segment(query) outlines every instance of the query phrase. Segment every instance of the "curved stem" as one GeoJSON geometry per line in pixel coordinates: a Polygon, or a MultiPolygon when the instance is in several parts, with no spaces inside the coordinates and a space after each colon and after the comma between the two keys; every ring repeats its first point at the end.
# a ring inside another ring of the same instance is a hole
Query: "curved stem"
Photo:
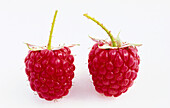
{"type": "Polygon", "coordinates": [[[104,29],[106,31],[110,38],[112,43],[112,47],[116,47],[117,46],[114,38],[112,34],[110,33],[112,32],[107,29],[106,28],[106,27],[94,18],[90,17],[88,14],[84,14],[84,16],[88,18],[89,19],[90,19],[96,23],[101,27],[103,28],[101,29],[104,29]]]}
{"type": "Polygon", "coordinates": [[[51,42],[53,30],[55,22],[55,21],[57,14],[58,11],[56,9],[54,16],[51,28],[49,39],[47,47],[48,50],[51,50],[51,42]]]}

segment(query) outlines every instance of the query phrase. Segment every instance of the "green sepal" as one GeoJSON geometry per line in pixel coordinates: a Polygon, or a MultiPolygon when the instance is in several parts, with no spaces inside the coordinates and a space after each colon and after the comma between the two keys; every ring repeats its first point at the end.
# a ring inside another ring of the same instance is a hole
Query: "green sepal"
{"type": "Polygon", "coordinates": [[[116,38],[117,46],[117,47],[121,47],[122,45],[122,41],[121,41],[119,36],[120,32],[119,32],[116,38]]]}

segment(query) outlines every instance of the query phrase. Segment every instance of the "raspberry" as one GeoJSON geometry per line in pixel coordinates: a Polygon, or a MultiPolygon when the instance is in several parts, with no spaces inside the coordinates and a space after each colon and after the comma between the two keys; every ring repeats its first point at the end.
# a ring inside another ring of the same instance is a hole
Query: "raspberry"
{"type": "Polygon", "coordinates": [[[48,50],[46,49],[38,51],[29,51],[29,53],[25,59],[25,61],[26,69],[25,67],[26,73],[30,82],[31,87],[33,91],[36,91],[41,98],[45,98],[47,100],[59,99],[60,98],[66,94],[71,87],[72,85],[72,80],[74,76],[74,73],[75,67],[73,63],[74,62],[74,58],[72,54],[71,56],[70,49],[67,47],[65,47],[59,50],[48,50]],[[64,58],[61,56],[65,55],[65,57],[64,58]]]}
{"type": "Polygon", "coordinates": [[[140,62],[140,59],[137,53],[137,49],[131,46],[122,48],[114,49],[101,49],[98,46],[99,43],[96,43],[91,50],[89,54],[88,65],[88,67],[93,79],[93,83],[95,87],[96,91],[97,91],[100,93],[104,93],[104,95],[109,96],[114,96],[116,97],[127,91],[127,90],[133,83],[137,76],[138,70],[138,66],[140,62]],[[100,50],[96,55],[95,52],[99,50],[100,49],[100,50]]]}
{"type": "Polygon", "coordinates": [[[54,99],[59,99],[68,94],[70,89],[72,85],[72,79],[74,78],[74,74],[75,66],[73,63],[74,62],[74,58],[72,54],[71,53],[71,49],[70,51],[69,47],[64,46],[64,47],[57,49],[52,49],[51,47],[51,43],[52,33],[54,25],[55,19],[57,12],[58,11],[56,11],[52,25],[51,34],[50,32],[49,42],[47,48],[45,46],[45,49],[41,47],[36,48],[36,47],[29,44],[26,45],[30,48],[28,49],[30,49],[27,56],[26,57],[24,62],[26,67],[25,70],[26,74],[27,74],[30,85],[32,90],[38,93],[39,97],[47,100],[50,101],[54,99]]]}
{"type": "Polygon", "coordinates": [[[91,17],[86,14],[83,15],[97,23],[99,25],[107,32],[111,39],[111,42],[107,42],[104,40],[98,40],[93,38],[91,39],[97,42],[97,43],[93,45],[92,49],[89,53],[88,64],[89,71],[92,76],[93,83],[97,92],[105,95],[106,96],[112,96],[117,97],[124,93],[128,90],[128,88],[132,86],[135,79],[136,79],[139,69],[140,59],[138,53],[137,55],[138,50],[137,50],[136,46],[141,46],[137,44],[128,44],[121,42],[119,38],[119,33],[116,40],[109,31],[99,22],[95,19],[91,17]]]}

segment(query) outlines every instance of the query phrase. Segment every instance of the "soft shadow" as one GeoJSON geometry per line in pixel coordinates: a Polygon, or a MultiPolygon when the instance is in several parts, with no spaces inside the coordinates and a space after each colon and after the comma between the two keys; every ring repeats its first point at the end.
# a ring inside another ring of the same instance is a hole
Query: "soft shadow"
{"type": "Polygon", "coordinates": [[[87,71],[85,72],[86,71],[82,72],[80,73],[82,74],[77,74],[74,79],[72,88],[71,88],[68,98],[72,98],[78,100],[87,99],[96,98],[97,95],[95,91],[94,87],[90,78],[91,78],[91,77],[87,71]]]}

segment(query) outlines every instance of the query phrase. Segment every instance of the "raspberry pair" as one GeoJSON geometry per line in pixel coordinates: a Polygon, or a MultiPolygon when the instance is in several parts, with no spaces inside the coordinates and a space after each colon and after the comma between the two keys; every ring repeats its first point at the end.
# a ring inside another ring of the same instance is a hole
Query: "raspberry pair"
{"type": "MultiPolygon", "coordinates": [[[[92,48],[89,54],[88,65],[89,71],[92,76],[93,83],[95,87],[96,91],[107,96],[112,96],[116,97],[121,95],[121,94],[126,92],[130,86],[132,86],[134,80],[136,79],[139,68],[140,59],[137,53],[138,52],[136,46],[140,46],[140,44],[133,44],[125,43],[121,42],[119,38],[119,33],[116,40],[112,35],[103,25],[93,18],[92,18],[86,14],[83,15],[94,21],[106,31],[110,38],[112,42],[108,42],[104,40],[99,40],[89,37],[96,42],[92,48]]],[[[71,53],[70,46],[51,47],[51,42],[54,24],[57,13],[56,10],[54,17],[50,33],[48,45],[43,47],[31,45],[27,43],[28,48],[30,49],[24,61],[26,66],[25,70],[32,90],[37,92],[40,98],[43,98],[49,101],[56,99],[59,99],[68,94],[69,90],[72,86],[72,80],[74,76],[75,65],[73,64],[74,60],[74,56],[71,53]]]]}

